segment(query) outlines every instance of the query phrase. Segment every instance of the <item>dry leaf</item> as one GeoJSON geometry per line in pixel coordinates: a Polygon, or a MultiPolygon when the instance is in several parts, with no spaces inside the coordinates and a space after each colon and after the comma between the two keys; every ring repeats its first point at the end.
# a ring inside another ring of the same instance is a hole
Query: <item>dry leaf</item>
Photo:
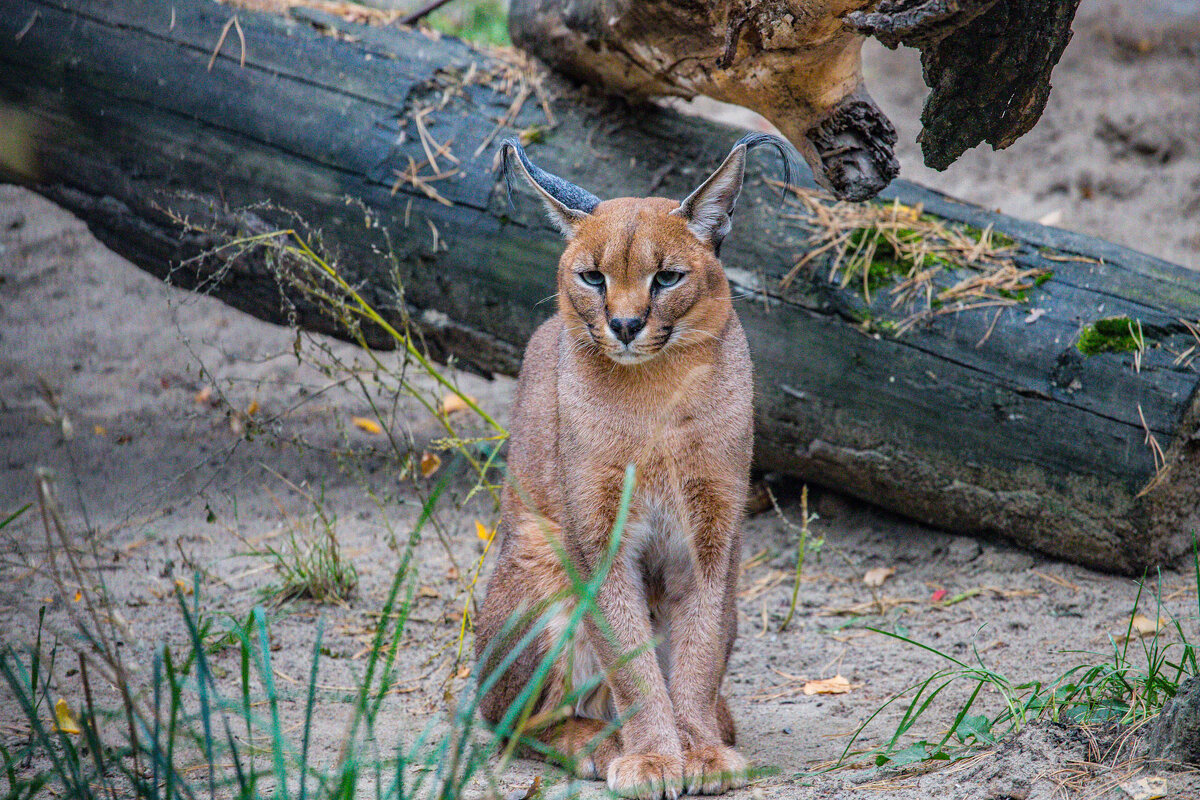
{"type": "Polygon", "coordinates": [[[94,435],[98,436],[102,436],[106,435],[107,431],[105,427],[101,425],[95,425],[93,428],[94,435]]]}
{"type": "Polygon", "coordinates": [[[190,596],[193,592],[193,586],[189,583],[177,577],[174,581],[174,585],[177,590],[185,596],[190,596]]]}
{"type": "Polygon", "coordinates": [[[437,454],[426,451],[422,453],[419,466],[421,477],[427,478],[438,470],[441,464],[441,459],[437,454]]]}
{"type": "Polygon", "coordinates": [[[495,534],[495,528],[489,529],[485,525],[476,519],[475,524],[476,535],[479,539],[485,542],[490,542],[495,534]]]}
{"type": "Polygon", "coordinates": [[[461,395],[454,393],[446,395],[442,401],[440,410],[444,414],[448,414],[463,410],[470,408],[467,402],[476,403],[476,399],[467,395],[461,395]]]}
{"type": "Polygon", "coordinates": [[[245,410],[245,414],[248,416],[252,416],[258,412],[259,408],[259,404],[256,399],[252,400],[245,410]]]}
{"type": "Polygon", "coordinates": [[[382,427],[374,420],[364,417],[354,416],[351,421],[353,425],[368,434],[377,435],[383,432],[382,427]]]}
{"type": "Polygon", "coordinates": [[[460,577],[460,573],[458,569],[452,564],[447,570],[446,575],[447,579],[453,581],[457,581],[460,577]]]}
{"type": "Polygon", "coordinates": [[[59,732],[70,734],[80,734],[81,730],[72,713],[68,703],[64,698],[59,698],[55,704],[55,716],[54,729],[59,732]]]}
{"type": "Polygon", "coordinates": [[[867,571],[863,578],[863,582],[866,586],[875,588],[882,586],[884,582],[896,572],[896,568],[892,567],[876,567],[867,571]]]}
{"type": "Polygon", "coordinates": [[[1132,622],[1131,629],[1127,635],[1124,634],[1117,640],[1123,643],[1134,639],[1147,637],[1155,635],[1161,631],[1168,623],[1167,618],[1159,617],[1156,621],[1139,613],[1134,615],[1132,622]]]}
{"type": "Polygon", "coordinates": [[[852,687],[848,680],[839,674],[834,677],[826,679],[809,681],[804,684],[803,691],[805,695],[828,694],[841,694],[850,692],[852,687]]]}
{"type": "Polygon", "coordinates": [[[74,602],[78,603],[81,601],[83,596],[81,591],[77,590],[74,596],[74,602]]]}
{"type": "Polygon", "coordinates": [[[205,386],[194,395],[194,400],[197,405],[206,405],[212,403],[212,388],[208,386],[205,386]]]}
{"type": "Polygon", "coordinates": [[[419,588],[417,593],[419,597],[430,598],[439,598],[440,594],[434,587],[425,585],[419,588]]]}
{"type": "Polygon", "coordinates": [[[458,669],[456,673],[456,677],[460,679],[465,679],[470,676],[470,665],[466,664],[462,664],[458,669]]]}

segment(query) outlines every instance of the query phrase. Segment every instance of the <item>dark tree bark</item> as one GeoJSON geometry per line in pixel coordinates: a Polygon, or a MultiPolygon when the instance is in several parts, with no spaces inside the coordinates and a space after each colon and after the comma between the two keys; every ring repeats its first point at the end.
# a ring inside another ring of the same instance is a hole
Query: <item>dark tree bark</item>
{"type": "MultiPolygon", "coordinates": [[[[208,292],[265,319],[343,334],[316,305],[285,292],[259,250],[231,260],[201,257],[229,234],[294,226],[297,216],[319,230],[325,252],[395,321],[407,310],[437,358],[452,355],[478,371],[515,374],[526,338],[545,316],[561,241],[530,196],[511,208],[490,162],[498,137],[540,126],[528,150],[541,165],[605,197],[653,194],[681,198],[725,156],[739,132],[662,110],[597,100],[546,77],[544,106],[532,81],[543,80],[454,40],[350,25],[316,14],[285,18],[239,11],[200,0],[74,0],[0,0],[0,96],[29,113],[41,162],[26,182],[82,217],[101,240],[152,273],[208,292]],[[446,144],[460,164],[434,152],[446,179],[434,179],[425,148],[446,144]],[[397,308],[393,270],[404,284],[404,308],[397,308]],[[211,56],[224,28],[236,13],[218,56],[211,56]]],[[[1200,523],[1200,375],[1181,354],[1197,343],[1183,321],[1196,319],[1200,290],[1194,273],[1101,241],[992,214],[898,180],[883,195],[953,222],[1001,231],[1017,241],[1016,265],[1054,272],[1015,307],[942,314],[900,336],[863,333],[863,314],[886,319],[892,298],[880,289],[869,307],[860,292],[829,283],[827,254],[814,260],[815,272],[782,289],[779,281],[811,248],[805,243],[817,226],[760,179],[766,161],[756,158],[723,256],[733,283],[748,296],[737,303],[757,367],[758,465],[841,490],[949,530],[996,536],[1095,567],[1132,572],[1183,553],[1200,523]],[[1136,371],[1132,353],[1082,354],[1075,345],[1085,324],[1114,315],[1139,321],[1148,343],[1136,371]],[[1160,443],[1166,462],[1158,471],[1147,437],[1160,443]]]]}
{"type": "Polygon", "coordinates": [[[920,136],[925,164],[941,171],[947,168],[965,151],[985,141],[997,149],[1006,148],[1031,129],[1043,113],[1051,89],[1050,76],[1072,36],[1071,26],[1080,0],[884,0],[877,11],[849,14],[848,21],[862,32],[875,36],[891,49],[903,44],[921,49],[925,82],[931,89],[922,113],[923,129],[920,136]]]}

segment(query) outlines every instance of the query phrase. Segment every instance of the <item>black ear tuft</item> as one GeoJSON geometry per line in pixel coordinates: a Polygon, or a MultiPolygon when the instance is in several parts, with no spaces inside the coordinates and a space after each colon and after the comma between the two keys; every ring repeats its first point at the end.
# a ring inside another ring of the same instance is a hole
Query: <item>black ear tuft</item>
{"type": "Polygon", "coordinates": [[[512,202],[511,195],[513,165],[510,158],[514,153],[530,179],[541,189],[559,203],[568,209],[586,214],[590,214],[600,202],[599,198],[583,189],[559,177],[543,170],[530,160],[518,139],[510,137],[501,143],[504,174],[509,201],[512,202]]]}
{"type": "Polygon", "coordinates": [[[734,147],[745,146],[747,152],[763,145],[773,147],[778,153],[782,162],[783,179],[784,187],[782,197],[786,197],[787,190],[794,188],[795,163],[794,159],[795,149],[789,142],[776,135],[765,133],[749,133],[738,140],[734,147]]]}
{"type": "Polygon", "coordinates": [[[683,217],[692,233],[718,251],[721,242],[731,229],[731,218],[742,188],[747,151],[766,144],[774,147],[782,157],[784,164],[785,197],[787,188],[792,186],[793,170],[791,145],[778,136],[762,133],[752,133],[744,136],[735,144],[722,164],[671,213],[683,217]]]}

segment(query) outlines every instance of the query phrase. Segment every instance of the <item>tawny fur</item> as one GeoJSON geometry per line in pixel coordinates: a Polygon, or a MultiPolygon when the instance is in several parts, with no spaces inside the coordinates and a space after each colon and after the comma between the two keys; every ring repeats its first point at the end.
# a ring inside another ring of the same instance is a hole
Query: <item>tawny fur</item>
{"type": "MultiPolygon", "coordinates": [[[[607,778],[610,788],[626,797],[673,798],[681,792],[716,793],[745,784],[747,762],[733,749],[734,725],[720,688],[736,634],[735,591],[752,448],[752,369],[746,340],[731,303],[729,284],[714,250],[720,241],[704,237],[703,217],[725,207],[681,210],[680,202],[659,198],[606,200],[588,214],[568,213],[543,193],[543,199],[569,240],[558,267],[558,312],[533,335],[526,351],[514,404],[501,525],[502,547],[476,627],[476,653],[492,652],[478,670],[486,676],[529,625],[520,625],[500,642],[497,635],[516,612],[553,615],[545,631],[517,658],[482,701],[483,717],[496,723],[530,681],[538,663],[564,629],[571,609],[569,581],[559,554],[564,553],[585,579],[593,574],[609,546],[627,464],[636,466],[636,488],[618,555],[597,600],[614,640],[604,637],[590,617],[557,664],[532,711],[533,720],[554,720],[528,733],[554,748],[579,777],[607,778]],[[645,328],[626,347],[609,327],[610,319],[643,318],[645,328]],[[596,692],[562,709],[567,689],[598,673],[606,677],[596,692]],[[686,272],[677,285],[652,290],[654,275],[664,269],[686,272]],[[580,274],[598,272],[606,277],[603,291],[587,284],[580,274]],[[622,718],[619,733],[602,737],[607,722],[622,718]]],[[[745,148],[736,149],[712,180],[729,212],[740,188],[745,148]]]]}

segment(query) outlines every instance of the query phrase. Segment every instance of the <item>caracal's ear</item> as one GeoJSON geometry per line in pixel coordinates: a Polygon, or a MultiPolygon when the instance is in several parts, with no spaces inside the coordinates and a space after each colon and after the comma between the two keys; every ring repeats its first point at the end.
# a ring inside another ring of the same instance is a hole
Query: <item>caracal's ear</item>
{"type": "Polygon", "coordinates": [[[511,138],[501,142],[500,153],[507,190],[511,204],[512,174],[518,171],[540,196],[552,222],[566,237],[572,236],[578,224],[590,214],[600,202],[596,196],[557,176],[546,172],[531,162],[517,139],[511,138]]]}
{"type": "Polygon", "coordinates": [[[791,146],[783,139],[772,134],[750,133],[739,140],[719,168],[711,175],[670,214],[684,217],[689,229],[702,241],[709,244],[718,252],[721,242],[731,229],[731,217],[742,188],[747,151],[761,145],[770,145],[778,151],[783,160],[785,185],[790,187],[792,183],[792,171],[791,146]]]}

